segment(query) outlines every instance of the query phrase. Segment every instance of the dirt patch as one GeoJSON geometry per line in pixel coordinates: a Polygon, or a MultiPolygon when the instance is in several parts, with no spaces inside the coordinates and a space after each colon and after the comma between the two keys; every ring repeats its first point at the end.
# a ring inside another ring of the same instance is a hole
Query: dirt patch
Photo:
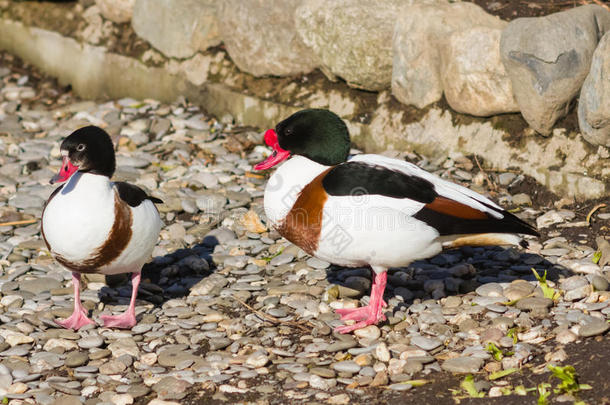
{"type": "MultiPolygon", "coordinates": [[[[526,396],[510,395],[492,398],[471,398],[466,396],[459,386],[466,375],[458,375],[446,372],[437,372],[430,376],[422,377],[429,383],[403,392],[392,391],[384,388],[359,387],[360,393],[345,389],[342,385],[329,390],[328,395],[348,394],[351,404],[363,404],[382,403],[397,405],[413,402],[424,405],[522,405],[526,403],[537,403],[538,393],[530,390],[526,396]]],[[[591,384],[592,390],[582,390],[575,395],[576,399],[584,401],[588,404],[605,405],[610,404],[610,381],[607,377],[607,348],[610,343],[610,334],[570,344],[563,347],[568,357],[561,365],[572,365],[577,372],[579,384],[591,384]]],[[[231,393],[219,393],[215,384],[204,384],[200,387],[192,387],[189,393],[180,403],[188,404],[266,403],[271,405],[280,404],[296,404],[314,400],[313,396],[308,398],[291,398],[286,389],[281,387],[274,392],[267,394],[257,392],[252,388],[270,384],[263,376],[248,382],[249,391],[245,394],[231,393]]],[[[521,371],[503,378],[507,386],[516,387],[521,385],[527,389],[533,388],[543,383],[549,383],[555,388],[559,382],[547,369],[542,355],[538,355],[532,363],[526,365],[521,371]]],[[[478,373],[474,375],[475,381],[486,381],[485,373],[478,373]]],[[[145,398],[139,398],[135,404],[144,404],[155,396],[151,395],[145,398]]],[[[549,404],[561,394],[551,393],[549,404]]],[[[557,345],[553,350],[560,349],[557,345]]]]}
{"type": "Polygon", "coordinates": [[[11,1],[10,6],[2,13],[2,17],[20,21],[27,25],[33,26],[48,30],[55,31],[65,36],[75,37],[78,31],[82,30],[85,26],[86,22],[82,17],[83,8],[78,2],[44,2],[22,1],[11,1]]]}
{"type": "Polygon", "coordinates": [[[554,13],[567,10],[586,4],[599,4],[608,3],[603,1],[573,0],[532,0],[528,1],[520,0],[472,0],[470,1],[478,5],[490,14],[495,15],[506,21],[510,21],[522,17],[536,17],[545,16],[554,13]]]}

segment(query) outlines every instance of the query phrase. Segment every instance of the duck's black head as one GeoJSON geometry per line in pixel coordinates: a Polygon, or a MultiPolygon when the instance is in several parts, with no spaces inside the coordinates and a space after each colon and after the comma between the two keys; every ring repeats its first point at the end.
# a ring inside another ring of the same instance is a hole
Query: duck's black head
{"type": "Polygon", "coordinates": [[[109,135],[101,128],[94,126],[86,126],[75,131],[63,141],[60,147],[63,158],[62,166],[59,173],[51,179],[51,183],[63,182],[69,179],[76,171],[85,172],[111,177],[115,170],[116,163],[113,143],[109,135]]]}
{"type": "Polygon", "coordinates": [[[350,141],[348,129],[342,119],[332,112],[324,109],[305,109],[294,114],[277,124],[275,131],[271,129],[265,133],[265,142],[274,149],[274,153],[269,158],[255,166],[256,170],[268,169],[278,164],[292,155],[301,155],[318,163],[329,166],[338,164],[346,161],[350,150],[350,141]]]}

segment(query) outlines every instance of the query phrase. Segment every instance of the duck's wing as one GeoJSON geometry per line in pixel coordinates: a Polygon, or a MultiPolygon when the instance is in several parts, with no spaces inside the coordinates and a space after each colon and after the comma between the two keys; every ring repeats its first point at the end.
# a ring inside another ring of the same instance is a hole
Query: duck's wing
{"type": "Polygon", "coordinates": [[[436,229],[440,235],[456,235],[490,233],[516,233],[538,235],[535,228],[501,208],[489,199],[465,187],[449,182],[410,163],[377,155],[357,155],[348,161],[331,169],[323,180],[323,187],[330,196],[361,195],[365,194],[378,195],[392,199],[400,199],[410,208],[415,208],[413,217],[436,229]]]}
{"type": "Polygon", "coordinates": [[[119,197],[124,201],[131,207],[136,207],[140,205],[144,200],[150,200],[154,203],[163,203],[163,201],[155,197],[149,196],[144,190],[139,187],[129,183],[125,182],[114,182],[114,185],[119,193],[119,197]]]}

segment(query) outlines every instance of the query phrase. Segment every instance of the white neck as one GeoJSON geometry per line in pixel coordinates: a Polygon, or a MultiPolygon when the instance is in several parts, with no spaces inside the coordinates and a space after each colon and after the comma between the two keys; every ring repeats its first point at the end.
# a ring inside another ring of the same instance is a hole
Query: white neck
{"type": "Polygon", "coordinates": [[[97,193],[101,190],[105,191],[112,189],[112,183],[107,176],[77,171],[77,172],[73,174],[64,186],[62,190],[62,194],[65,194],[77,189],[79,193],[87,191],[97,193]]]}
{"type": "Polygon", "coordinates": [[[329,166],[322,165],[302,156],[297,155],[282,164],[270,178],[265,189],[264,204],[266,215],[272,226],[278,224],[287,214],[294,204],[301,190],[323,171],[329,168],[329,166]]]}

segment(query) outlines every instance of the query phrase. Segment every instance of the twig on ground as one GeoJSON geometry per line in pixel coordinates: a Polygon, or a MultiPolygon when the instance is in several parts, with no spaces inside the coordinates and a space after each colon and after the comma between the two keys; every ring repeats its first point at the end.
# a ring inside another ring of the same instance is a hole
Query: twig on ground
{"type": "Polygon", "coordinates": [[[476,155],[474,155],[474,159],[479,169],[485,176],[488,184],[493,191],[497,191],[497,187],[495,183],[493,182],[488,174],[482,167],[476,155]]]}
{"type": "Polygon", "coordinates": [[[607,204],[603,203],[599,204],[598,204],[592,208],[586,217],[586,221],[589,225],[590,223],[590,221],[593,214],[599,209],[607,206],[607,204]]]}
{"type": "Polygon", "coordinates": [[[190,167],[192,163],[192,162],[189,161],[184,157],[180,154],[177,154],[178,158],[185,164],[190,167]]]}
{"type": "Polygon", "coordinates": [[[275,317],[255,309],[254,308],[238,298],[232,295],[232,298],[248,309],[256,314],[265,320],[274,324],[280,324],[292,326],[296,327],[306,332],[310,332],[310,329],[309,329],[301,323],[294,321],[283,321],[275,317]]]}
{"type": "Polygon", "coordinates": [[[38,219],[34,218],[30,219],[17,221],[12,221],[0,223],[0,226],[8,226],[27,225],[32,224],[38,221],[38,219]]]}

